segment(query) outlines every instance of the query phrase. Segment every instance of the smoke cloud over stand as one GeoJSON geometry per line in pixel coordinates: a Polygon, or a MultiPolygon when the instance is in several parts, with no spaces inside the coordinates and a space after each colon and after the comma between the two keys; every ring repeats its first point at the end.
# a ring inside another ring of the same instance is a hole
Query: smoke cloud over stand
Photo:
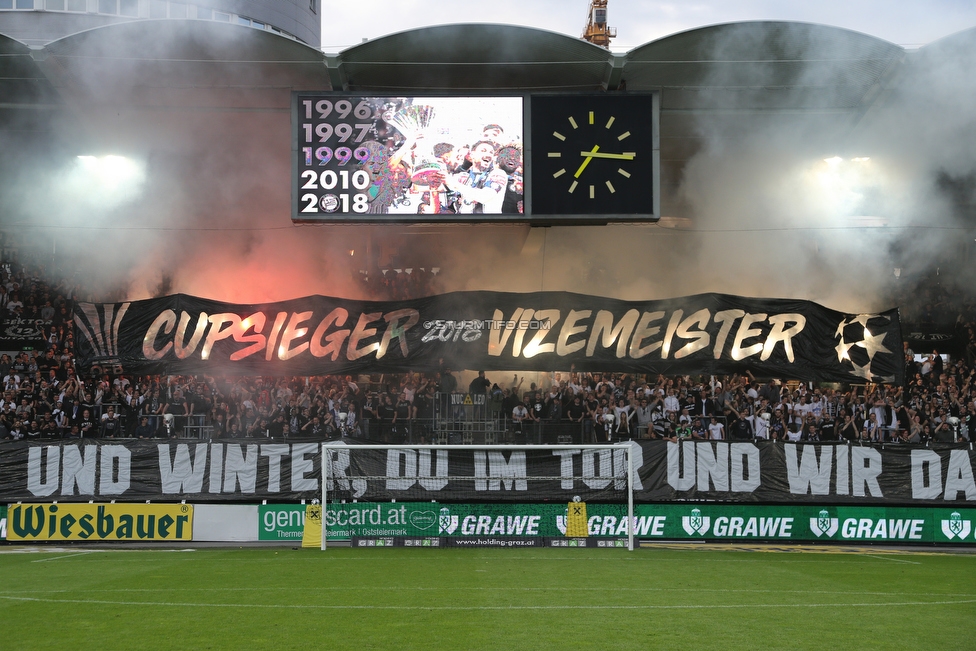
{"type": "MultiPolygon", "coordinates": [[[[634,300],[709,292],[810,299],[843,311],[879,310],[894,305],[905,281],[938,268],[946,280],[971,278],[973,181],[976,169],[972,110],[974,39],[970,31],[910,53],[883,80],[863,113],[848,121],[825,118],[826,111],[779,121],[730,102],[725,115],[696,124],[702,146],[684,167],[669,203],[681,211],[657,226],[555,227],[540,230],[516,226],[462,226],[431,229],[400,227],[295,227],[290,220],[290,130],[287,106],[289,92],[275,72],[256,65],[246,73],[254,109],[234,112],[206,106],[204,83],[179,90],[180,101],[165,102],[167,89],[146,87],[146,70],[133,65],[131,76],[117,76],[103,102],[91,94],[104,91],[95,78],[79,74],[74,80],[99,111],[76,111],[78,125],[100,152],[125,154],[143,170],[142,182],[127,195],[98,197],[69,177],[83,146],[54,170],[53,158],[35,158],[5,193],[9,221],[25,225],[24,234],[105,298],[137,298],[180,292],[234,302],[265,302],[312,294],[364,297],[357,278],[368,243],[375,257],[401,267],[440,266],[442,289],[563,290],[634,300]]],[[[837,52],[836,42],[793,42],[796,60],[816,60],[784,94],[809,92],[826,85],[841,86],[854,53],[837,52]]],[[[727,78],[718,66],[705,85],[716,88],[776,86],[779,72],[758,67],[749,80],[727,78]]],[[[745,42],[711,42],[712,57],[735,56],[755,45],[745,42]]],[[[217,94],[240,92],[227,83],[217,94]]]]}

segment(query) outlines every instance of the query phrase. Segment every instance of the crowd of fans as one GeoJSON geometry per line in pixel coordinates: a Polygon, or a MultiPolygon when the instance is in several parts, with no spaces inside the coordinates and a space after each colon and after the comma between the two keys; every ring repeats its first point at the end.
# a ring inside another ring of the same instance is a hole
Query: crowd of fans
{"type": "Polygon", "coordinates": [[[77,373],[73,359],[72,306],[79,298],[76,286],[46,281],[40,269],[9,263],[0,265],[0,314],[44,323],[44,345],[38,349],[1,355],[0,439],[169,438],[192,436],[223,438],[360,438],[385,442],[436,442],[435,432],[473,421],[492,422],[504,441],[554,441],[556,435],[570,436],[574,442],[600,442],[625,439],[759,439],[877,443],[951,442],[969,440],[976,411],[975,314],[972,305],[947,306],[938,295],[919,310],[931,319],[935,308],[957,312],[956,333],[963,339],[962,353],[947,360],[936,352],[917,355],[906,346],[906,385],[825,385],[753,378],[751,374],[724,377],[666,376],[566,372],[537,375],[526,387],[526,377],[489,378],[482,372],[468,382],[446,367],[435,372],[377,376],[262,377],[134,376],[99,367],[77,373]],[[449,397],[460,392],[478,397],[468,406],[449,397]]]}
{"type": "Polygon", "coordinates": [[[439,268],[435,267],[431,269],[423,268],[388,268],[376,273],[370,274],[364,271],[358,274],[358,285],[363,297],[370,300],[403,300],[443,293],[443,286],[440,281],[439,268]]]}

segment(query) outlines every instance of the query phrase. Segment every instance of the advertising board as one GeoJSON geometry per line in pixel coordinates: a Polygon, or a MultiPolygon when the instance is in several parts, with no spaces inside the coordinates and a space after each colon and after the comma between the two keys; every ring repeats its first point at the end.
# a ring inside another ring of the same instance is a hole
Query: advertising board
{"type": "MultiPolygon", "coordinates": [[[[633,524],[635,537],[642,539],[673,540],[722,540],[811,542],[976,544],[976,508],[936,508],[782,505],[678,503],[635,505],[633,524]]],[[[446,546],[447,542],[430,543],[430,538],[451,538],[453,547],[460,540],[496,541],[539,537],[554,540],[596,538],[617,541],[629,535],[625,505],[587,503],[586,532],[567,530],[569,504],[495,504],[375,503],[330,504],[326,515],[327,539],[428,540],[423,546],[446,546]]]]}
{"type": "Polygon", "coordinates": [[[192,541],[193,506],[185,504],[97,504],[93,503],[71,504],[36,504],[26,503],[9,506],[8,541],[192,541]]]}

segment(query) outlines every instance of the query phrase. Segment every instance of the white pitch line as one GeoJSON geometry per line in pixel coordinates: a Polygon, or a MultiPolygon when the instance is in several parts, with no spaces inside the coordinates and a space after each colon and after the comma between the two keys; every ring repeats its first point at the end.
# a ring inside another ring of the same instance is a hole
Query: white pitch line
{"type": "MultiPolygon", "coordinates": [[[[695,561],[703,563],[711,562],[718,563],[762,563],[765,559],[701,559],[695,561]]],[[[845,564],[873,564],[873,561],[862,560],[858,558],[844,557],[839,555],[833,558],[841,561],[845,564]]],[[[774,563],[793,564],[822,564],[824,560],[787,560],[777,559],[774,563]]],[[[869,555],[863,555],[865,558],[869,555]]]]}
{"type": "Polygon", "coordinates": [[[49,557],[31,561],[31,563],[38,563],[51,561],[78,556],[87,555],[92,552],[87,551],[83,551],[70,554],[52,557],[49,557]]]}
{"type": "MultiPolygon", "coordinates": [[[[976,594],[964,593],[942,593],[847,591],[801,590],[729,589],[709,589],[697,587],[679,588],[627,587],[614,587],[615,592],[669,593],[674,592],[756,594],[803,594],[894,597],[910,596],[919,597],[955,597],[976,598],[976,594]]],[[[415,591],[426,592],[449,591],[476,592],[493,591],[516,592],[603,592],[606,588],[570,587],[463,587],[456,586],[434,587],[408,586],[342,587],[315,586],[301,589],[305,592],[317,591],[332,592],[380,592],[389,591],[398,592],[415,591]]],[[[293,592],[297,589],[291,585],[280,587],[211,587],[185,588],[122,588],[84,589],[89,593],[148,593],[171,592],[262,592],[280,591],[293,592]]],[[[0,596],[57,594],[77,592],[77,588],[70,589],[24,590],[0,590],[0,596]]]]}
{"type": "Polygon", "coordinates": [[[871,558],[875,558],[880,560],[884,560],[893,562],[910,564],[921,565],[922,563],[900,559],[895,558],[891,558],[883,556],[879,556],[869,554],[865,555],[871,558]]]}
{"type": "MultiPolygon", "coordinates": [[[[512,559],[518,561],[530,563],[550,561],[566,561],[579,562],[583,556],[555,557],[549,557],[540,556],[534,557],[512,559]]],[[[630,562],[637,563],[647,561],[638,555],[632,556],[619,556],[603,558],[595,557],[586,557],[587,562],[611,561],[616,562],[630,562]]],[[[759,564],[770,559],[766,558],[738,559],[696,559],[695,563],[702,562],[733,563],[754,563],[759,564]]],[[[373,557],[349,558],[328,558],[322,557],[321,562],[341,563],[362,561],[373,563],[377,562],[377,558],[373,557]]],[[[775,563],[822,563],[822,560],[786,560],[776,559],[775,563]]],[[[257,558],[249,560],[248,563],[265,562],[278,562],[278,559],[257,558]]],[[[482,560],[499,561],[500,557],[473,557],[474,560],[482,560]]],[[[869,561],[859,561],[855,558],[844,558],[843,560],[852,563],[863,563],[869,561]]],[[[840,559],[843,557],[839,554],[835,558],[840,559]]],[[[452,558],[452,563],[456,560],[452,558]]]]}
{"type": "MultiPolygon", "coordinates": [[[[115,549],[95,548],[83,550],[85,554],[100,553],[173,553],[194,552],[198,550],[191,548],[169,549],[162,548],[160,549],[115,549]]],[[[0,550],[0,555],[5,554],[40,554],[61,553],[69,551],[69,548],[41,548],[32,547],[28,548],[24,548],[0,550]]]]}
{"type": "Polygon", "coordinates": [[[858,603],[736,604],[702,605],[559,605],[529,606],[458,606],[332,605],[272,604],[241,604],[178,602],[151,602],[66,599],[49,599],[0,595],[0,599],[27,602],[157,607],[222,608],[289,609],[336,610],[430,610],[447,611],[526,610],[689,610],[738,609],[763,607],[796,608],[908,607],[956,605],[976,603],[976,599],[951,601],[925,601],[858,603]]]}

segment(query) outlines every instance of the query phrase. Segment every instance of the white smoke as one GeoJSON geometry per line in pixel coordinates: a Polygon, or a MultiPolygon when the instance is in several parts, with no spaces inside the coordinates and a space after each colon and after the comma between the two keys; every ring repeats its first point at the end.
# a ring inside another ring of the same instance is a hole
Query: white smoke
{"type": "MultiPolygon", "coordinates": [[[[294,227],[290,220],[290,138],[287,111],[279,107],[248,113],[188,111],[173,107],[106,115],[87,126],[105,146],[115,145],[145,165],[145,181],[131,202],[97,205],[76,200],[59,175],[37,173],[19,192],[18,213],[44,247],[56,239],[57,253],[103,294],[134,299],[178,291],[237,303],[281,300],[314,293],[359,297],[363,289],[355,281],[367,241],[374,252],[390,248],[405,268],[415,258],[443,268],[445,289],[485,289],[511,291],[561,290],[638,300],[711,292],[810,299],[837,309],[859,311],[892,307],[898,296],[894,268],[905,269],[905,277],[948,265],[959,278],[972,277],[960,229],[973,221],[945,191],[946,179],[971,194],[976,166],[973,105],[975,49],[972,36],[961,35],[909,55],[896,74],[884,78],[881,98],[856,126],[814,118],[781,122],[757,114],[750,120],[711,120],[698,125],[705,145],[685,167],[678,195],[666,199],[694,224],[691,230],[647,226],[555,227],[531,232],[525,227],[458,226],[425,236],[400,227],[294,227]],[[46,223],[61,226],[57,232],[36,228],[46,223]]],[[[836,52],[836,41],[797,43],[799,57],[817,61],[829,50],[837,63],[815,64],[799,75],[798,93],[820,85],[843,85],[845,68],[856,53],[836,52]]],[[[130,101],[142,91],[137,67],[132,76],[112,80],[112,92],[130,101]]],[[[711,45],[717,58],[728,48],[747,49],[747,44],[718,41],[711,45]]],[[[273,86],[275,79],[251,76],[251,87],[273,86]]],[[[736,84],[717,73],[708,80],[717,86],[736,84]]],[[[166,43],[154,43],[154,52],[164,52],[166,43]]]]}

